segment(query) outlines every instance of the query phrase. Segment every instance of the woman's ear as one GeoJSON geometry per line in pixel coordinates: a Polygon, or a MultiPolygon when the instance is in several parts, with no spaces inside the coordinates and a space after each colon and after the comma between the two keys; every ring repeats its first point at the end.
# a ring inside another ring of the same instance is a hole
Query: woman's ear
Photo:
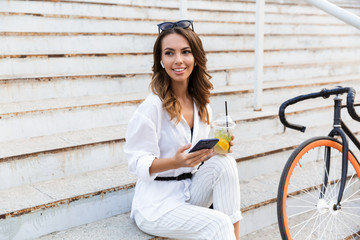
{"type": "Polygon", "coordinates": [[[163,69],[164,67],[164,66],[162,61],[161,59],[160,63],[162,67],[163,69]]]}

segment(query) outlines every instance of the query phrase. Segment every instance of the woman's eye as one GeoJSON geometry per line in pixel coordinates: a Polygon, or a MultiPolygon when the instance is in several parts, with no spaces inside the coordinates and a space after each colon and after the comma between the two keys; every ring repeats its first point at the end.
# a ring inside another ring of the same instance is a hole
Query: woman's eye
{"type": "Polygon", "coordinates": [[[165,52],[165,55],[173,55],[173,53],[171,52],[165,52]]]}
{"type": "Polygon", "coordinates": [[[183,54],[190,54],[192,52],[189,50],[185,50],[184,49],[183,54]]]}

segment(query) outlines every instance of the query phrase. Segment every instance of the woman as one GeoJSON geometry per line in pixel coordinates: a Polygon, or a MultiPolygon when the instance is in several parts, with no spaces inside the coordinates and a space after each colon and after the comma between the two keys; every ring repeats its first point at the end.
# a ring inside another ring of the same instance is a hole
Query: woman
{"type": "Polygon", "coordinates": [[[210,130],[211,110],[209,103],[210,91],[213,87],[206,69],[206,57],[201,41],[193,29],[192,21],[183,20],[175,23],[166,22],[158,25],[159,29],[159,35],[154,45],[154,52],[153,77],[150,85],[152,92],[138,108],[129,123],[126,138],[125,152],[128,159],[130,172],[136,174],[138,178],[132,205],[131,218],[135,219],[136,223],[141,230],[152,235],[182,239],[238,239],[238,223],[241,218],[239,184],[238,175],[235,161],[232,157],[225,155],[215,155],[212,150],[201,150],[188,154],[190,147],[200,140],[207,138],[210,130]],[[213,202],[213,209],[208,209],[213,202]]]}

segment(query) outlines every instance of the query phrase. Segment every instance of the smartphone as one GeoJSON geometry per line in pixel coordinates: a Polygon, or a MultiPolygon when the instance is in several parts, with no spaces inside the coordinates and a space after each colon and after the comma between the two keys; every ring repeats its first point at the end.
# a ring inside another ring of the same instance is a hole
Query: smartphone
{"type": "Polygon", "coordinates": [[[189,152],[189,153],[204,149],[210,149],[214,147],[217,143],[220,140],[217,138],[213,138],[209,139],[205,139],[199,140],[196,144],[189,152]]]}

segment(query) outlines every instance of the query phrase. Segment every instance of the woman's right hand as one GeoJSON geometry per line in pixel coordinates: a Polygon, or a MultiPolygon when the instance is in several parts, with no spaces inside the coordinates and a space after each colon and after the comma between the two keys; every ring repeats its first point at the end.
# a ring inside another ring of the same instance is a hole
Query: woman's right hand
{"type": "Polygon", "coordinates": [[[176,167],[176,168],[185,167],[194,167],[200,163],[204,161],[208,160],[208,156],[212,155],[213,151],[213,149],[205,149],[190,153],[185,153],[185,150],[189,149],[191,146],[191,144],[187,144],[187,145],[180,147],[173,158],[174,163],[176,167]]]}

